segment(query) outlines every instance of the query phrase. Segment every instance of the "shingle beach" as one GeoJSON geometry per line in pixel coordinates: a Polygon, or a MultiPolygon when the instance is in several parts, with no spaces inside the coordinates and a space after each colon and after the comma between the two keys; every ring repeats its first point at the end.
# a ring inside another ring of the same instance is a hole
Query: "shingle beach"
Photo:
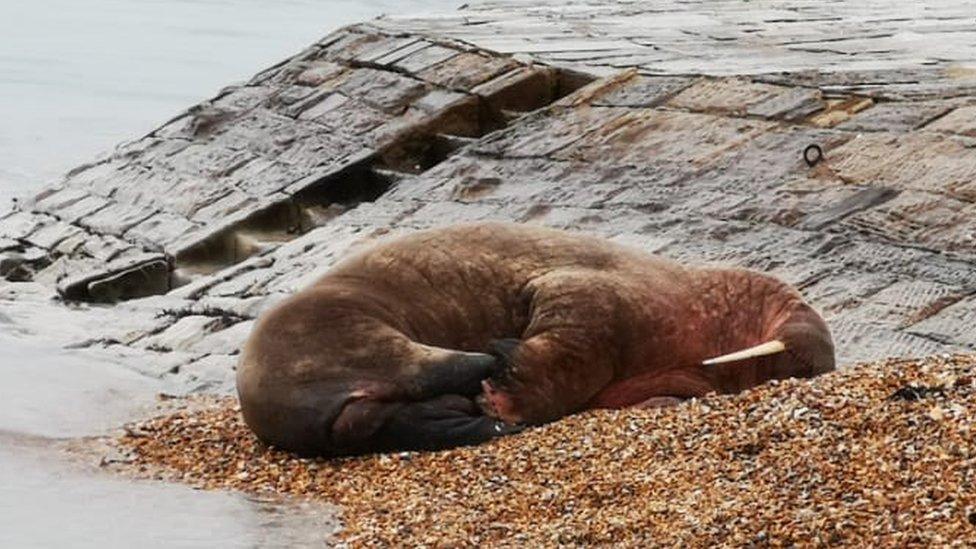
{"type": "Polygon", "coordinates": [[[799,545],[970,545],[976,541],[976,456],[972,425],[976,409],[976,356],[941,356],[920,360],[889,360],[855,366],[809,381],[774,382],[736,396],[714,396],[665,409],[588,412],[480,446],[432,453],[406,453],[334,460],[305,460],[262,446],[243,424],[235,399],[197,400],[185,410],[128,426],[116,443],[125,457],[119,467],[137,476],[179,480],[200,487],[313,498],[340,505],[344,524],[337,541],[354,545],[511,546],[619,544],[628,546],[799,545]]]}

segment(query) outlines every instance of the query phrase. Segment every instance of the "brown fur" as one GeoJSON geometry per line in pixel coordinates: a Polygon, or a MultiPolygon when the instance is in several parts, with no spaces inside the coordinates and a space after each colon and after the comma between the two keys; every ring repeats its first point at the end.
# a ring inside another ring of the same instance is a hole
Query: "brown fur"
{"type": "Polygon", "coordinates": [[[489,223],[422,231],[382,244],[342,262],[320,280],[262,316],[246,346],[237,378],[244,418],[263,440],[307,453],[341,454],[401,447],[441,447],[476,442],[507,431],[499,423],[489,427],[470,401],[478,389],[455,388],[451,377],[463,378],[469,364],[478,364],[478,379],[491,375],[479,400],[486,413],[509,423],[542,423],[590,407],[620,407],[661,401],[661,397],[695,397],[712,391],[735,392],[773,378],[814,375],[834,369],[833,348],[826,325],[793,288],[766,275],[737,269],[692,269],[596,238],[524,225],[489,223]],[[700,361],[778,338],[787,343],[787,353],[705,368],[700,361]],[[449,415],[449,423],[430,423],[428,442],[406,443],[397,433],[449,415]],[[497,352],[498,362],[484,370],[492,360],[486,354],[494,340],[520,340],[497,352]],[[468,435],[457,437],[439,434],[447,424],[468,435]]]}

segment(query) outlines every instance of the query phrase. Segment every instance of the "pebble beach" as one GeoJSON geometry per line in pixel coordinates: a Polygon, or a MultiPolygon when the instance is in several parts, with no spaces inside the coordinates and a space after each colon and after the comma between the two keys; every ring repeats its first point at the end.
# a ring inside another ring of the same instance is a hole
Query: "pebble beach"
{"type": "Polygon", "coordinates": [[[262,445],[244,426],[235,399],[195,398],[184,403],[185,409],[128,426],[114,443],[118,457],[109,466],[136,477],[176,480],[198,487],[320,500],[341,506],[343,527],[334,542],[357,546],[419,545],[424,546],[545,546],[613,544],[627,546],[822,546],[880,544],[884,545],[969,546],[976,542],[976,455],[972,427],[976,406],[976,356],[941,356],[918,360],[888,360],[858,365],[811,380],[773,382],[738,395],[706,397],[671,408],[588,412],[483,445],[430,453],[404,453],[329,460],[301,459],[262,445]]]}

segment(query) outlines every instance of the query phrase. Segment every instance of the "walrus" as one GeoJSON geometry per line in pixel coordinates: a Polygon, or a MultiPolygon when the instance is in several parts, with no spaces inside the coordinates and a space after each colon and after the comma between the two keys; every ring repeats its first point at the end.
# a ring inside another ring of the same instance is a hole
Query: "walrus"
{"type": "Polygon", "coordinates": [[[521,224],[483,223],[424,230],[385,242],[342,261],[316,282],[262,314],[245,345],[238,367],[237,386],[244,420],[266,444],[307,455],[336,456],[386,451],[436,449],[475,444],[586,409],[663,405],[714,392],[734,393],[772,379],[815,376],[835,368],[834,350],[827,324],[793,287],[772,277],[748,270],[689,267],[596,237],[521,224]]]}

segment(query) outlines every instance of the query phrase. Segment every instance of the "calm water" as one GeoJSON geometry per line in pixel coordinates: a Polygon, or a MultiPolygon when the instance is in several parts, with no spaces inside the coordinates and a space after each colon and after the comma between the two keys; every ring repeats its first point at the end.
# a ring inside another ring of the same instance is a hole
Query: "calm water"
{"type": "Polygon", "coordinates": [[[24,195],[52,181],[67,170],[126,139],[143,134],[178,111],[209,96],[228,83],[244,79],[341,26],[385,14],[439,12],[456,9],[462,0],[0,0],[0,210],[12,196],[24,195]]]}

